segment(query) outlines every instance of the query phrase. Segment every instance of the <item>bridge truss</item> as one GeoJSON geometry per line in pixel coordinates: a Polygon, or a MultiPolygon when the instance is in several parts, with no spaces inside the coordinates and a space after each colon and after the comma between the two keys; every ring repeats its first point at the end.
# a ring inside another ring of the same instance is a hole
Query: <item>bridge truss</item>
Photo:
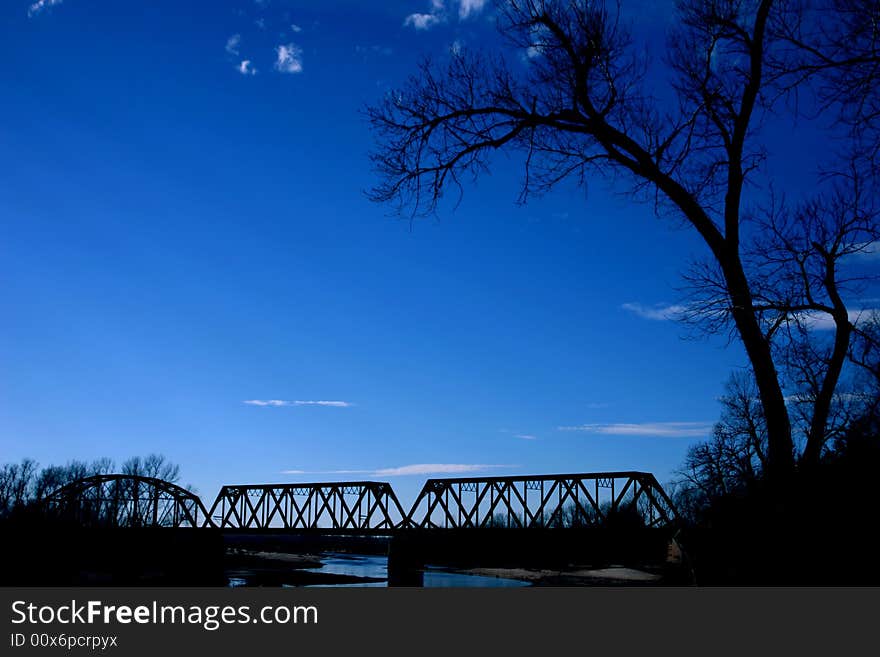
{"type": "Polygon", "coordinates": [[[374,481],[223,486],[208,512],[197,495],[169,482],[147,477],[116,474],[97,475],[72,482],[49,495],[44,502],[51,511],[84,526],[139,527],[212,527],[241,530],[263,529],[339,531],[357,533],[388,532],[411,529],[468,528],[558,528],[636,526],[652,528],[669,526],[676,518],[673,503],[652,474],[643,472],[584,473],[580,474],[428,479],[408,514],[403,510],[390,484],[374,481]]]}
{"type": "Polygon", "coordinates": [[[674,505],[652,474],[641,472],[611,472],[561,475],[543,475],[516,477],[488,477],[427,480],[409,514],[407,526],[413,528],[485,528],[496,527],[525,528],[600,527],[626,523],[652,527],[661,527],[670,524],[675,516],[674,505]]]}
{"type": "Polygon", "coordinates": [[[390,484],[383,482],[360,481],[323,483],[223,486],[209,513],[211,523],[221,528],[311,530],[325,529],[340,530],[389,530],[398,528],[405,524],[406,516],[390,484]]]}
{"type": "Polygon", "coordinates": [[[118,474],[104,474],[87,477],[70,483],[54,491],[44,501],[46,508],[53,514],[82,526],[123,527],[199,527],[205,525],[207,514],[199,497],[192,492],[164,480],[142,476],[118,474]]]}

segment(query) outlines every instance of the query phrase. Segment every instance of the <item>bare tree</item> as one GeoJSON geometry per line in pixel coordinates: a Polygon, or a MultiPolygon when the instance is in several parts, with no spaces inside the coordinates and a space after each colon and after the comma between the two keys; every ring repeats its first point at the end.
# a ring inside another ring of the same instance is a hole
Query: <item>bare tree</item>
{"type": "MultiPolygon", "coordinates": [[[[116,469],[113,461],[108,458],[101,458],[90,462],[74,460],[62,466],[50,465],[40,469],[37,463],[31,459],[25,459],[20,463],[5,464],[0,467],[0,518],[30,507],[43,500],[54,491],[69,483],[95,475],[113,473],[116,469]]],[[[145,457],[132,457],[123,464],[121,470],[123,474],[153,477],[174,483],[178,482],[180,470],[179,466],[170,462],[163,455],[151,454],[145,457]]]]}
{"type": "Polygon", "coordinates": [[[845,130],[849,149],[856,145],[865,172],[874,175],[880,173],[880,63],[880,5],[874,0],[827,0],[823,2],[809,2],[805,0],[790,0],[781,7],[786,19],[777,21],[771,26],[775,37],[782,45],[782,55],[768,63],[772,73],[786,90],[799,90],[805,81],[813,83],[809,88],[818,98],[821,110],[831,110],[838,125],[845,130]]]}
{"type": "Polygon", "coordinates": [[[869,320],[856,327],[853,343],[850,350],[849,358],[858,368],[857,381],[854,388],[860,392],[854,398],[861,403],[860,416],[868,418],[874,418],[874,422],[880,422],[880,317],[873,315],[869,320]]]}
{"type": "Polygon", "coordinates": [[[763,411],[750,373],[741,371],[732,375],[727,385],[726,394],[721,398],[722,410],[721,418],[714,428],[711,439],[690,447],[673,487],[677,505],[687,516],[694,517],[699,510],[708,508],[712,501],[728,494],[743,490],[762,475],[767,463],[767,434],[763,411]]]}
{"type": "MultiPolygon", "coordinates": [[[[836,326],[834,345],[824,361],[813,406],[813,432],[800,458],[803,464],[815,463],[827,437],[828,401],[834,396],[854,325],[839,290],[838,263],[855,249],[855,238],[876,235],[876,214],[854,210],[852,199],[834,196],[799,207],[788,224],[772,223],[768,241],[767,226],[747,220],[745,191],[766,158],[760,131],[763,115],[773,102],[818,77],[803,72],[805,45],[794,41],[795,36],[824,50],[830,46],[804,28],[805,9],[793,2],[766,0],[686,0],[678,4],[678,22],[665,53],[673,100],[667,103],[650,92],[648,55],[634,45],[616,10],[594,1],[512,0],[498,3],[499,27],[512,53],[527,53],[526,73],[518,73],[504,52],[492,57],[460,51],[451,53],[445,67],[426,62],[404,88],[393,92],[368,112],[380,145],[372,157],[381,179],[371,198],[417,214],[434,212],[446,189],[486,170],[492,151],[516,148],[524,154],[525,172],[521,201],[572,176],[582,184],[589,175],[625,176],[636,196],[650,200],[656,209],[684,220],[705,242],[711,259],[691,280],[701,301],[691,313],[713,331],[728,327],[743,343],[753,375],[766,433],[766,472],[783,475],[795,468],[796,450],[783,382],[790,350],[777,344],[796,345],[794,330],[781,342],[782,332],[820,313],[830,314],[836,326]],[[806,279],[790,279],[804,256],[797,248],[808,239],[810,272],[806,279]]],[[[856,204],[864,209],[875,190],[859,177],[862,192],[856,204]]],[[[861,123],[875,117],[860,115],[861,123]]]]}
{"type": "Polygon", "coordinates": [[[30,459],[24,459],[21,463],[5,464],[0,468],[0,516],[8,514],[25,506],[32,498],[34,486],[34,479],[37,469],[37,463],[30,459]]]}
{"type": "Polygon", "coordinates": [[[33,490],[34,501],[40,501],[57,489],[76,480],[99,474],[107,474],[113,472],[115,466],[112,460],[108,458],[102,458],[89,463],[83,461],[73,460],[62,466],[48,466],[44,468],[36,475],[33,490]]]}
{"type": "Polygon", "coordinates": [[[134,456],[122,464],[122,474],[157,478],[176,484],[180,477],[180,470],[179,466],[168,461],[163,455],[155,454],[151,454],[145,457],[134,456]]]}
{"type": "MultiPolygon", "coordinates": [[[[725,394],[721,399],[722,413],[710,439],[690,446],[683,465],[670,485],[678,510],[691,521],[699,521],[702,514],[712,509],[714,502],[732,494],[747,492],[754,483],[761,479],[766,467],[767,434],[763,413],[750,371],[738,371],[730,377],[725,394]]],[[[833,461],[849,453],[854,435],[860,441],[872,435],[875,446],[880,417],[880,355],[876,319],[857,330],[859,338],[852,342],[851,364],[830,401],[824,439],[828,447],[823,453],[823,459],[833,461]]],[[[791,347],[796,353],[790,356],[793,363],[785,369],[803,373],[805,379],[795,392],[786,396],[797,442],[807,446],[815,429],[816,402],[827,376],[828,354],[815,354],[812,336],[798,338],[791,347]]],[[[796,330],[803,331],[802,321],[795,321],[796,330]]]]}

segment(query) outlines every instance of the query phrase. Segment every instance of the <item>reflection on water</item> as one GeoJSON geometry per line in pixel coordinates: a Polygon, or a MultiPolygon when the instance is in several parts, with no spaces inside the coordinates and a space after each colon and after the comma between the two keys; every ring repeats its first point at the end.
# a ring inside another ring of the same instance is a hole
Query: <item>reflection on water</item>
{"type": "Polygon", "coordinates": [[[521,580],[466,574],[447,571],[442,569],[429,567],[423,574],[423,587],[428,588],[451,587],[518,587],[529,586],[529,583],[521,580]]]}
{"type": "MultiPolygon", "coordinates": [[[[304,571],[319,574],[344,575],[358,577],[379,578],[385,581],[373,582],[363,582],[340,584],[316,584],[311,586],[356,587],[387,587],[387,556],[339,553],[325,553],[321,555],[322,566],[318,568],[304,569],[304,571]]],[[[435,567],[428,567],[424,573],[423,586],[427,588],[442,587],[514,587],[529,586],[527,582],[518,580],[457,573],[435,567]]],[[[229,577],[229,587],[248,586],[248,580],[243,577],[229,577]]]]}
{"type": "MultiPolygon", "coordinates": [[[[332,553],[325,553],[320,556],[323,564],[320,568],[306,569],[310,572],[377,578],[382,578],[386,581],[345,584],[341,585],[337,584],[332,586],[337,587],[341,586],[352,587],[387,587],[387,557],[385,556],[332,553]]],[[[318,586],[328,586],[326,585],[314,585],[318,586]]]]}

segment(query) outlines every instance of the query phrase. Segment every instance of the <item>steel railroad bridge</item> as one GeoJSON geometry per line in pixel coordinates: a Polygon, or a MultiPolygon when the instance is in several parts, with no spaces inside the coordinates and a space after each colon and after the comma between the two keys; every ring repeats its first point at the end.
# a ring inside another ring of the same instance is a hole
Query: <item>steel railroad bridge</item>
{"type": "Polygon", "coordinates": [[[495,477],[444,478],[427,480],[409,511],[405,511],[389,482],[368,481],[239,485],[224,485],[208,510],[196,494],[170,482],[144,476],[105,474],[80,479],[55,490],[44,500],[47,510],[80,526],[216,528],[225,531],[259,531],[353,535],[400,535],[422,530],[601,528],[628,520],[646,528],[661,529],[671,527],[677,518],[672,502],[653,475],[642,471],[495,477]]]}

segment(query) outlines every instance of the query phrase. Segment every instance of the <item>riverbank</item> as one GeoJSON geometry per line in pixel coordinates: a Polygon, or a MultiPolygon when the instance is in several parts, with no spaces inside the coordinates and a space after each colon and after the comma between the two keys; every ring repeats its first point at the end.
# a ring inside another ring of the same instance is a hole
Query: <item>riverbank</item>
{"type": "Polygon", "coordinates": [[[618,566],[597,569],[589,568],[581,568],[565,570],[510,568],[476,568],[459,571],[464,574],[486,577],[521,580],[535,587],[554,586],[584,586],[588,587],[605,586],[649,586],[662,584],[663,576],[659,573],[618,566]]]}
{"type": "MultiPolygon", "coordinates": [[[[231,586],[382,586],[387,586],[387,561],[383,556],[336,553],[302,554],[271,551],[235,549],[227,553],[226,576],[231,586]]],[[[574,567],[564,569],[499,567],[453,568],[436,566],[427,566],[424,575],[424,587],[448,586],[471,587],[531,586],[536,587],[564,586],[568,587],[627,586],[655,586],[664,584],[662,572],[619,566],[612,566],[600,568],[574,567]]]]}

